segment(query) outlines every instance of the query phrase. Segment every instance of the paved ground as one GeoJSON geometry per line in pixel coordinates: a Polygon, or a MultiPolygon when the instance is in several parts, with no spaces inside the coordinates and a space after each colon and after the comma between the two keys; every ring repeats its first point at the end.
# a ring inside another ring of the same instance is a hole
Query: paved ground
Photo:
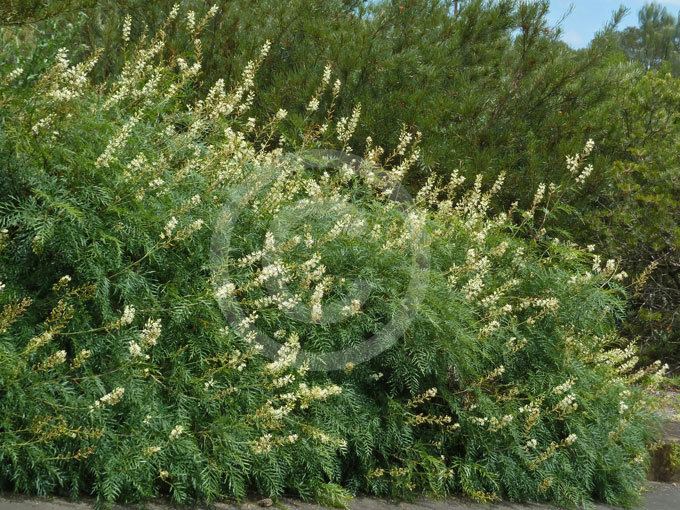
{"type": "Polygon", "coordinates": [[[680,510],[680,484],[672,484],[652,483],[651,491],[646,498],[645,510],[680,510]]]}
{"type": "MultiPolygon", "coordinates": [[[[471,503],[456,499],[443,501],[424,501],[413,503],[405,503],[393,504],[380,500],[364,498],[358,498],[351,503],[351,510],[548,510],[554,508],[541,505],[520,505],[507,503],[491,505],[483,505],[471,503]]],[[[85,502],[73,503],[56,499],[39,499],[17,498],[9,496],[0,496],[0,510],[93,510],[93,505],[85,502]]],[[[644,504],[639,510],[680,510],[680,484],[664,484],[652,482],[644,504]]],[[[283,506],[290,510],[322,510],[319,506],[291,500],[284,500],[282,504],[275,504],[270,510],[280,510],[283,506]]],[[[149,510],[167,510],[173,507],[156,504],[150,504],[145,506],[149,510]]],[[[241,506],[241,510],[260,510],[259,506],[254,503],[247,503],[241,506]]],[[[238,510],[235,506],[216,504],[216,510],[238,510]]],[[[115,506],[114,510],[130,510],[134,507],[125,507],[115,506]]],[[[599,505],[594,508],[600,510],[607,510],[611,508],[599,505]]]]}
{"type": "MultiPolygon", "coordinates": [[[[358,498],[350,504],[351,510],[554,510],[554,507],[542,505],[525,505],[506,503],[487,505],[472,503],[456,499],[443,501],[424,501],[413,503],[407,503],[391,504],[385,501],[365,498],[358,498]]],[[[649,491],[646,495],[644,503],[638,510],[680,510],[680,484],[669,484],[649,482],[649,491]]],[[[285,501],[286,505],[291,510],[319,510],[319,506],[297,502],[285,501]]],[[[593,510],[611,510],[610,506],[596,505],[593,510]]],[[[0,510],[14,510],[12,509],[4,509],[0,503],[0,510]]]]}

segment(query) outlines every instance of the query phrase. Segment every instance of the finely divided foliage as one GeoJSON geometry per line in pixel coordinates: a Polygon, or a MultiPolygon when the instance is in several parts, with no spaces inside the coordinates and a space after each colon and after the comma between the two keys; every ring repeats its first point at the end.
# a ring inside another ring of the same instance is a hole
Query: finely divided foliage
{"type": "MultiPolygon", "coordinates": [[[[353,492],[405,497],[415,491],[438,495],[461,493],[479,500],[542,500],[573,506],[594,499],[625,505],[635,502],[646,472],[650,406],[635,383],[654,384],[665,367],[638,367],[635,348],[616,337],[614,325],[622,310],[618,264],[546,234],[543,221],[565,189],[552,184],[539,186],[530,209],[492,212],[491,201],[504,185],[502,177],[488,187],[480,178],[469,186],[455,172],[448,181],[432,177],[411,202],[395,200],[402,178],[418,163],[420,134],[403,129],[397,148],[388,152],[368,141],[360,164],[312,165],[292,153],[335,148],[349,152],[362,108],[336,120],[333,108],[341,86],[328,66],[308,104],[306,126],[296,137],[280,135],[287,116],[283,108],[262,120],[247,115],[256,95],[256,70],[268,53],[269,45],[244,69],[241,82],[230,91],[218,80],[202,100],[190,101],[192,87],[201,79],[201,33],[215,10],[202,17],[174,9],[156,36],[132,39],[127,19],[121,35],[130,57],[111,84],[94,86],[87,77],[98,55],[75,65],[63,49],[43,77],[23,77],[19,70],[8,70],[0,86],[2,112],[0,229],[0,488],[36,493],[92,493],[104,501],[132,501],[167,493],[177,502],[288,492],[338,506],[353,492]],[[402,334],[395,344],[366,363],[345,363],[343,371],[314,371],[302,353],[338,350],[358,345],[392,321],[402,334]],[[165,53],[165,26],[182,24],[194,40],[191,53],[165,53]],[[239,218],[229,224],[229,243],[216,259],[212,239],[237,199],[239,218]],[[256,338],[263,332],[282,345],[268,360],[256,338]]],[[[592,143],[566,162],[577,186],[582,186],[593,169],[586,162],[592,143]]]]}

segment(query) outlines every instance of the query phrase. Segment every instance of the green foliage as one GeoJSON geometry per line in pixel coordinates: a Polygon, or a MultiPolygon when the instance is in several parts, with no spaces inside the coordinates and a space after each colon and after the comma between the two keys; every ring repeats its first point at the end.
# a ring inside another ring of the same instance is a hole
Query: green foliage
{"type": "MultiPolygon", "coordinates": [[[[356,103],[364,105],[356,150],[364,150],[362,140],[369,134],[378,145],[393,145],[402,123],[423,133],[423,155],[426,167],[408,177],[417,189],[432,169],[445,177],[457,168],[470,178],[480,173],[493,180],[502,169],[508,172],[504,195],[507,205],[518,197],[526,204],[532,199],[525,189],[535,189],[539,182],[569,180],[563,169],[563,154],[575,151],[583,145],[585,132],[599,142],[606,127],[593,124],[592,115],[610,95],[611,72],[602,72],[602,66],[610,60],[611,44],[602,43],[576,53],[558,40],[558,33],[546,24],[547,2],[528,3],[509,0],[486,2],[480,0],[466,1],[458,16],[452,16],[449,1],[421,0],[405,3],[338,0],[311,3],[305,0],[288,1],[217,1],[218,12],[204,28],[202,52],[205,78],[196,88],[203,93],[220,77],[229,85],[238,82],[241,69],[266,39],[272,42],[271,54],[260,70],[254,112],[262,116],[286,103],[294,116],[304,118],[306,106],[298,98],[310,96],[325,64],[330,62],[344,87],[335,107],[340,114],[348,115],[356,103]]],[[[93,9],[60,23],[65,46],[105,50],[93,74],[100,81],[119,71],[126,54],[120,47],[120,36],[125,16],[130,15],[133,36],[159,27],[174,1],[146,2],[132,0],[121,3],[103,0],[93,9]]],[[[190,37],[169,27],[168,54],[182,53],[193,44],[190,37]]],[[[205,11],[204,2],[184,2],[201,16],[205,11]]]]}
{"type": "Polygon", "coordinates": [[[625,28],[620,34],[620,43],[622,48],[630,58],[641,63],[647,70],[657,69],[663,65],[669,65],[676,75],[680,72],[680,18],[669,13],[667,8],[655,2],[645,3],[638,13],[638,26],[625,28]]]}
{"type": "MultiPolygon", "coordinates": [[[[661,252],[661,262],[677,259],[677,248],[658,250],[659,232],[666,232],[676,216],[659,212],[649,217],[644,200],[632,199],[628,190],[636,179],[621,168],[650,150],[650,137],[628,135],[632,123],[655,133],[657,142],[670,148],[675,142],[675,132],[664,127],[664,116],[646,117],[639,105],[632,104],[646,70],[665,65],[673,69],[677,54],[677,19],[654,3],[641,10],[639,27],[616,32],[620,11],[586,49],[575,51],[559,41],[559,32],[545,21],[549,2],[489,1],[473,0],[461,3],[460,13],[453,15],[451,1],[423,0],[404,2],[345,0],[325,1],[219,0],[217,13],[202,28],[202,79],[193,84],[198,98],[220,78],[230,87],[238,82],[241,70],[266,39],[273,41],[270,55],[262,64],[251,115],[264,118],[284,103],[291,111],[283,132],[293,140],[299,136],[308,112],[300,97],[310,97],[326,63],[330,62],[343,86],[333,105],[337,114],[348,116],[356,103],[362,103],[362,121],[353,145],[355,152],[363,151],[366,136],[382,147],[394,145],[401,125],[422,133],[422,164],[408,172],[406,185],[417,190],[433,172],[445,177],[457,170],[470,180],[479,173],[491,181],[505,170],[507,182],[493,203],[500,211],[516,200],[527,208],[539,183],[566,184],[571,178],[563,164],[564,155],[577,151],[588,137],[596,141],[595,172],[585,193],[569,197],[570,207],[562,207],[550,225],[554,234],[583,244],[593,242],[606,258],[616,257],[633,279],[661,252]],[[611,224],[626,225],[640,218],[649,237],[618,235],[612,243],[611,224]]],[[[38,75],[55,49],[66,45],[77,57],[102,47],[103,53],[91,75],[102,84],[119,73],[130,52],[120,39],[128,15],[133,38],[157,30],[175,1],[99,0],[94,7],[7,33],[6,54],[30,76],[38,75]],[[14,46],[15,37],[33,42],[14,46]]],[[[663,268],[664,284],[650,288],[643,300],[635,299],[624,332],[644,337],[646,356],[661,354],[670,361],[677,360],[680,350],[668,327],[668,318],[676,316],[677,267],[674,262],[663,268]]],[[[164,55],[171,57],[193,49],[193,38],[173,25],[169,26],[164,55]]],[[[182,4],[201,18],[207,9],[205,2],[189,0],[182,4]]],[[[678,170],[671,164],[660,182],[668,182],[678,170]]]]}
{"type": "Polygon", "coordinates": [[[611,166],[609,191],[599,199],[598,207],[590,217],[594,223],[590,231],[597,234],[607,253],[625,262],[627,271],[636,276],[632,286],[631,320],[626,324],[629,334],[645,338],[645,348],[650,354],[676,360],[680,349],[680,323],[677,311],[680,306],[680,145],[680,105],[679,80],[668,74],[650,72],[643,76],[621,102],[621,131],[615,134],[627,149],[611,166]]]}
{"type": "Polygon", "coordinates": [[[37,22],[73,11],[77,11],[85,7],[94,5],[97,0],[5,0],[0,7],[0,25],[19,25],[37,22]]]}
{"type": "MultiPolygon", "coordinates": [[[[481,173],[489,181],[506,171],[506,184],[494,201],[500,211],[516,200],[527,208],[539,183],[566,184],[571,178],[563,164],[564,155],[577,151],[587,137],[597,141],[596,171],[586,192],[571,198],[552,224],[554,234],[582,243],[594,242],[606,257],[620,257],[623,267],[635,278],[644,267],[639,260],[651,261],[648,251],[634,236],[616,236],[616,246],[609,242],[609,222],[597,222],[598,230],[590,229],[593,217],[609,216],[613,210],[622,213],[614,222],[625,225],[629,219],[643,218],[650,231],[667,231],[666,225],[655,226],[648,218],[644,201],[632,202],[626,190],[631,182],[613,187],[611,182],[621,180],[619,167],[637,157],[651,138],[627,136],[631,122],[649,124],[637,106],[627,107],[645,70],[675,60],[678,27],[674,17],[653,4],[640,11],[640,26],[620,33],[615,30],[620,11],[586,49],[575,51],[559,41],[559,32],[546,23],[547,2],[468,0],[454,16],[449,1],[420,0],[403,3],[336,0],[326,2],[250,0],[219,0],[217,14],[202,28],[203,79],[194,84],[199,97],[219,78],[229,86],[238,82],[242,68],[267,38],[273,42],[270,57],[262,63],[252,112],[255,117],[264,117],[284,103],[290,108],[289,124],[283,127],[288,138],[297,138],[308,113],[300,97],[310,97],[326,62],[331,62],[343,87],[333,106],[340,115],[349,115],[356,103],[362,103],[362,119],[353,148],[360,153],[369,134],[376,145],[393,146],[402,124],[423,133],[422,165],[408,173],[406,184],[417,190],[432,172],[446,177],[456,170],[470,179],[481,173]],[[642,64],[644,69],[626,63],[626,57],[642,64]],[[610,205],[627,202],[626,208],[610,205]]],[[[49,21],[33,53],[22,58],[27,74],[40,72],[51,47],[68,46],[78,55],[101,47],[105,51],[92,73],[97,81],[104,82],[120,71],[128,53],[121,45],[121,30],[128,15],[133,37],[159,28],[174,0],[153,2],[101,0],[91,10],[49,21]]],[[[649,356],[660,352],[671,361],[678,357],[678,346],[654,328],[638,328],[639,318],[658,312],[664,317],[674,316],[677,301],[662,289],[653,306],[633,309],[626,332],[644,335],[649,356]]],[[[192,48],[192,37],[170,25],[165,53],[171,57],[192,48]]],[[[668,146],[674,143],[673,133],[662,126],[646,126],[668,146]]],[[[204,2],[188,1],[183,4],[202,16],[206,9],[204,2]]],[[[663,279],[667,283],[677,281],[677,269],[664,269],[676,277],[663,279]]],[[[653,216],[663,222],[673,221],[673,215],[653,216]]]]}
{"type": "Polygon", "coordinates": [[[99,54],[73,65],[62,50],[45,73],[4,74],[0,90],[0,182],[1,274],[0,317],[0,488],[40,494],[93,494],[103,501],[135,501],[167,493],[177,502],[245,496],[249,491],[274,496],[289,492],[337,506],[345,504],[347,491],[399,497],[461,493],[481,501],[503,498],[581,505],[593,499],[624,506],[635,502],[645,478],[646,450],[654,431],[649,405],[637,383],[654,382],[664,370],[657,365],[638,369],[634,348],[616,335],[615,325],[624,313],[619,271],[576,245],[545,235],[544,222],[558,198],[583,186],[585,149],[573,167],[576,181],[532,190],[528,207],[493,212],[491,201],[505,189],[502,176],[487,187],[481,176],[465,192],[457,173],[445,180],[432,175],[411,202],[403,200],[402,180],[418,166],[420,135],[403,129],[392,152],[367,141],[362,162],[327,156],[333,147],[349,153],[361,108],[338,119],[334,112],[344,92],[335,88],[331,69],[312,85],[305,118],[280,110],[250,118],[257,101],[254,73],[268,58],[264,49],[232,87],[207,81],[198,64],[208,45],[197,41],[213,20],[199,15],[189,26],[191,44],[181,53],[168,51],[178,19],[172,13],[156,36],[127,41],[119,71],[103,85],[88,79],[99,54]],[[326,356],[330,351],[355,353],[382,342],[388,345],[367,358],[326,356]],[[270,352],[260,337],[280,340],[280,349],[270,352]],[[319,361],[339,363],[340,370],[320,371],[319,361]],[[194,91],[202,86],[209,91],[197,100],[194,91]]]}

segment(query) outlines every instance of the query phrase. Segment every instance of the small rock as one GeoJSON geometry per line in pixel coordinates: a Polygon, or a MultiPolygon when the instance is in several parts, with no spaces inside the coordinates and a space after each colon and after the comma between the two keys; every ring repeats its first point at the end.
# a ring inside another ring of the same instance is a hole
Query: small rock
{"type": "Polygon", "coordinates": [[[271,507],[273,504],[273,502],[271,498],[265,498],[263,499],[258,501],[258,505],[261,507],[271,507]]]}

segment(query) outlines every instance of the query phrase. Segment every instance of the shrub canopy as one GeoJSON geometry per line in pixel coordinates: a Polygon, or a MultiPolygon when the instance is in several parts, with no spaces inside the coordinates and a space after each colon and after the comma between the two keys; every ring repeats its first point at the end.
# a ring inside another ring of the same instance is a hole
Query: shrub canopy
{"type": "MultiPolygon", "coordinates": [[[[478,500],[538,500],[573,506],[594,499],[627,506],[636,500],[645,478],[648,444],[652,437],[647,401],[633,382],[651,382],[664,370],[657,366],[638,368],[635,348],[617,337],[614,324],[623,314],[620,268],[573,244],[547,235],[544,226],[550,207],[567,189],[566,185],[538,186],[528,207],[493,212],[490,200],[504,189],[503,177],[487,183],[480,177],[464,192],[460,175],[430,178],[410,202],[400,184],[419,159],[420,134],[403,129],[391,151],[365,140],[363,159],[334,153],[351,154],[363,106],[339,117],[334,112],[341,90],[330,67],[322,72],[307,106],[304,122],[279,109],[263,117],[249,117],[256,99],[255,72],[267,56],[267,44],[230,89],[218,79],[201,99],[192,99],[201,79],[202,33],[212,18],[181,14],[193,42],[184,54],[165,53],[178,13],[174,9],[156,36],[121,41],[128,56],[109,84],[94,84],[88,76],[100,54],[74,64],[62,49],[43,75],[5,74],[0,91],[1,229],[0,273],[5,288],[0,294],[0,487],[34,493],[91,493],[106,501],[132,501],[168,493],[177,501],[289,492],[331,504],[342,504],[349,492],[391,495],[463,493],[478,500]],[[342,359],[341,370],[319,371],[325,353],[358,349],[385,342],[368,360],[342,359]],[[276,351],[261,348],[263,336],[281,345],[276,351]]],[[[570,161],[571,186],[582,186],[589,179],[591,143],[570,161]]]]}
{"type": "MultiPolygon", "coordinates": [[[[401,125],[423,133],[421,162],[407,174],[405,184],[414,194],[433,172],[446,178],[456,171],[472,182],[479,173],[492,182],[505,171],[505,185],[492,202],[497,211],[506,209],[515,201],[528,208],[540,183],[568,184],[572,178],[564,166],[564,156],[579,151],[588,136],[598,143],[592,158],[598,170],[548,225],[554,235],[583,244],[594,242],[606,258],[618,258],[631,277],[645,280],[641,294],[631,301],[623,331],[632,338],[642,336],[645,357],[661,356],[672,362],[680,355],[676,310],[680,304],[680,268],[673,227],[680,216],[677,200],[678,151],[673,148],[678,138],[672,94],[664,93],[658,98],[643,91],[657,75],[647,69],[661,67],[660,78],[676,64],[674,18],[657,5],[642,8],[639,27],[616,31],[623,13],[620,9],[586,49],[575,50],[560,41],[560,31],[547,22],[548,2],[492,1],[473,0],[462,2],[460,12],[455,16],[449,0],[414,0],[407,2],[344,0],[324,1],[217,0],[218,10],[202,30],[202,77],[194,83],[193,100],[203,96],[219,78],[230,88],[239,83],[241,70],[267,39],[272,41],[270,57],[261,64],[251,115],[262,119],[286,104],[289,113],[285,130],[293,139],[304,129],[307,104],[301,98],[311,97],[326,63],[333,63],[334,74],[344,83],[334,107],[339,116],[350,116],[355,104],[362,103],[362,118],[353,147],[359,154],[365,149],[363,140],[370,135],[376,145],[395,146],[401,125]],[[650,206],[660,214],[647,214],[650,206]]],[[[119,73],[130,53],[121,44],[121,29],[127,25],[133,38],[159,29],[175,1],[101,0],[89,2],[10,2],[10,7],[24,6],[61,14],[38,24],[4,31],[8,72],[19,64],[29,76],[41,73],[58,47],[68,46],[78,60],[98,48],[105,49],[90,76],[102,84],[119,73]]],[[[164,56],[171,58],[193,48],[193,39],[182,23],[168,27],[164,56]]],[[[182,4],[200,18],[207,8],[203,1],[187,0],[182,4]]],[[[660,90],[676,90],[677,78],[667,77],[660,90]]],[[[27,22],[37,18],[26,13],[27,22]]]]}

